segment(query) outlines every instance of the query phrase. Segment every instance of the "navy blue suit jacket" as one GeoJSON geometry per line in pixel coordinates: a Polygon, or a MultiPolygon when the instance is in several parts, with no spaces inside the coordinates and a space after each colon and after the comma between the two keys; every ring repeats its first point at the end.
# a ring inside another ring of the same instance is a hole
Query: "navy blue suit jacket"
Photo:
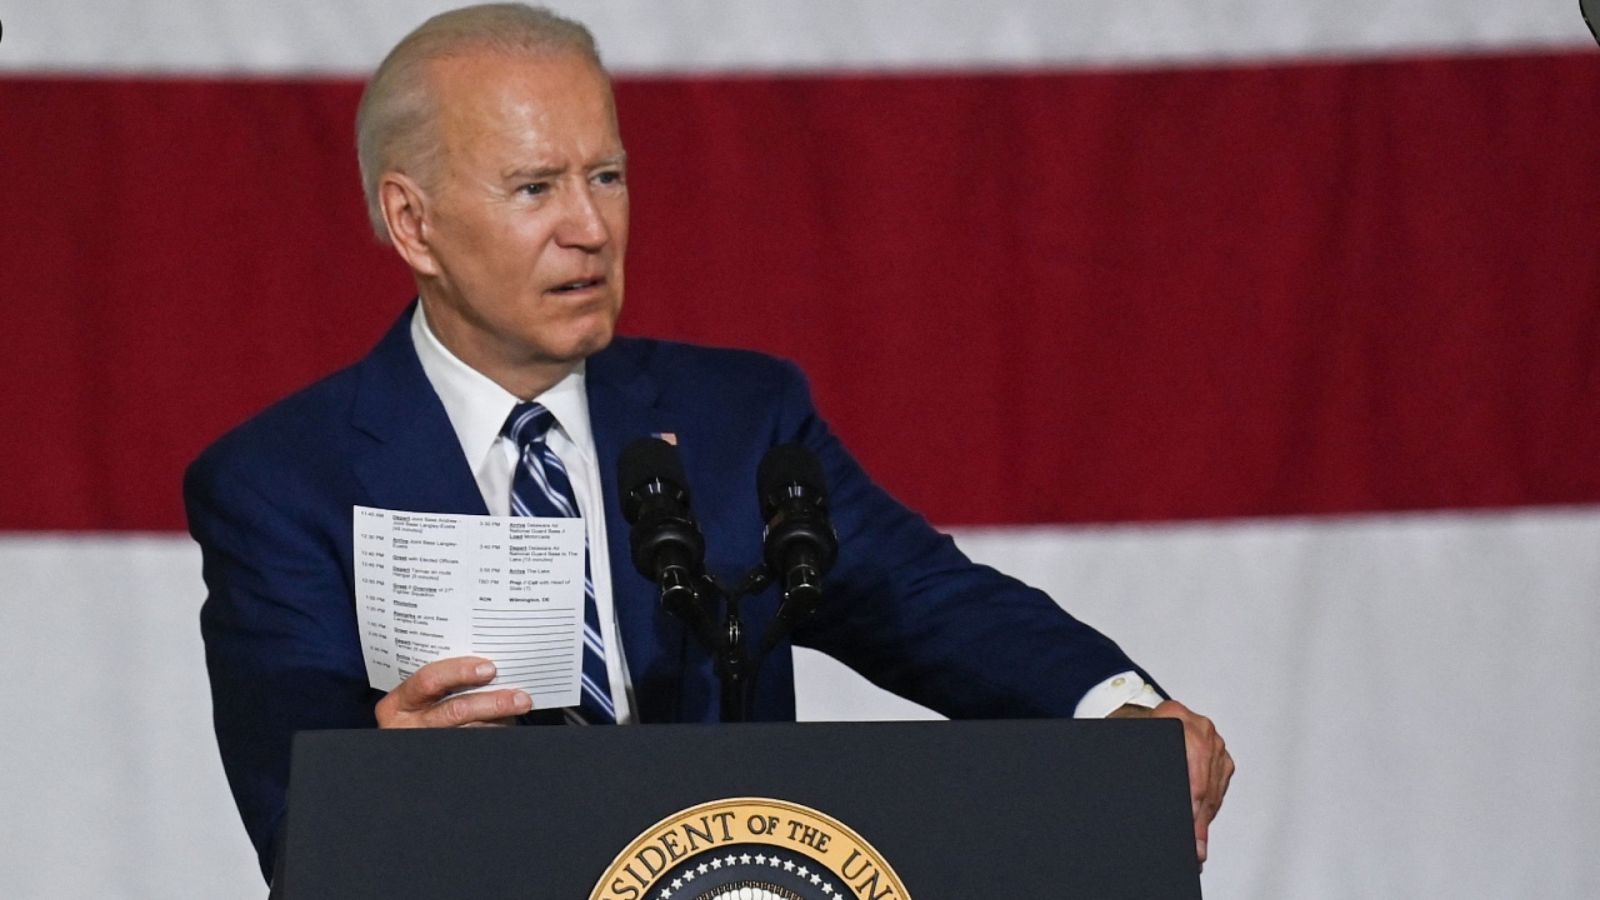
{"type": "MultiPolygon", "coordinates": [[[[633,570],[616,481],[618,453],[631,439],[655,433],[675,432],[714,573],[734,578],[761,558],[761,527],[754,484],[758,461],[775,444],[798,440],[817,454],[826,471],[841,548],[821,610],[795,632],[794,642],[832,655],[883,687],[954,718],[1068,716],[1088,688],[1134,665],[1110,640],[1065,614],[1048,596],[967,559],[950,541],[871,482],[815,412],[803,377],[793,365],[758,354],[620,337],[587,362],[587,391],[602,480],[615,604],[641,722],[716,721],[719,701],[711,662],[674,618],[657,609],[654,587],[633,570]]],[[[190,530],[202,548],[208,596],[201,615],[219,745],[235,799],[268,872],[285,803],[291,734],[300,729],[372,727],[378,693],[368,687],[357,634],[352,577],[353,505],[445,513],[487,513],[470,466],[412,347],[407,313],[365,359],[282,401],[217,441],[186,472],[185,495],[190,530]]],[[[769,657],[758,684],[755,717],[780,721],[794,716],[792,661],[785,646],[769,657]]],[[[771,589],[745,607],[748,627],[760,635],[777,604],[771,589]]]]}

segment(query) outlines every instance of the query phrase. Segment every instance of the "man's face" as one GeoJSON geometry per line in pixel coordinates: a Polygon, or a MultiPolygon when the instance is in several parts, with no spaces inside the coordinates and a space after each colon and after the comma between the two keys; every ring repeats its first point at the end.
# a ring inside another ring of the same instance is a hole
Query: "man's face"
{"type": "Polygon", "coordinates": [[[431,71],[442,156],[436,178],[427,186],[423,233],[433,271],[418,271],[431,326],[447,346],[465,361],[516,391],[514,373],[569,366],[608,345],[621,307],[629,206],[624,160],[609,83],[592,62],[573,52],[532,59],[483,53],[435,62],[431,71]]]}

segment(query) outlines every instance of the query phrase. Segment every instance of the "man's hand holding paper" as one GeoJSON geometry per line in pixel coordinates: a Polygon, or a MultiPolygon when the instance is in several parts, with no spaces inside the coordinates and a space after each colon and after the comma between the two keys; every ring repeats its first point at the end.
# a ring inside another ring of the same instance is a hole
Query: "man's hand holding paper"
{"type": "Polygon", "coordinates": [[[526,691],[513,689],[473,692],[469,689],[483,687],[492,681],[496,672],[494,664],[486,659],[468,656],[443,659],[423,666],[378,702],[375,711],[379,728],[421,728],[511,724],[512,718],[532,710],[532,699],[526,691]]]}

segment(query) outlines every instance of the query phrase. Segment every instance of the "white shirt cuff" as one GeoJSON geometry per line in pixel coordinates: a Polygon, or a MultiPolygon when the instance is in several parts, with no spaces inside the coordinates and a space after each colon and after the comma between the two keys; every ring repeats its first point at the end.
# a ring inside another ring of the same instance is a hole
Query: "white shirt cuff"
{"type": "Polygon", "coordinates": [[[1122,706],[1131,704],[1153,709],[1160,704],[1162,697],[1135,671],[1126,671],[1107,679],[1089,690],[1077,704],[1074,714],[1075,718],[1103,718],[1122,706]]]}

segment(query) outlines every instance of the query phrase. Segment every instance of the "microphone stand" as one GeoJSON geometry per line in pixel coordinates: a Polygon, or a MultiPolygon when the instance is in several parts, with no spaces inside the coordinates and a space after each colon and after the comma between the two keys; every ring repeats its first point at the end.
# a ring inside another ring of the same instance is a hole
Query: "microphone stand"
{"type": "Polygon", "coordinates": [[[748,722],[752,716],[757,672],[767,653],[765,647],[758,658],[753,658],[747,645],[740,609],[740,598],[760,593],[772,580],[764,564],[756,567],[737,586],[729,587],[710,575],[703,576],[691,601],[685,598],[676,603],[664,604],[690,627],[691,632],[712,658],[713,666],[721,687],[720,709],[722,722],[748,722]],[[704,627],[710,622],[684,609],[685,602],[694,602],[701,612],[707,599],[711,601],[713,609],[720,606],[725,611],[720,627],[704,627]]]}
{"type": "Polygon", "coordinates": [[[714,663],[721,682],[721,721],[726,722],[748,722],[753,709],[755,669],[744,642],[739,610],[739,593],[731,592],[726,595],[726,611],[723,626],[723,650],[714,663]]]}
{"type": "Polygon", "coordinates": [[[730,590],[725,590],[726,610],[724,629],[727,646],[719,671],[722,681],[722,721],[727,722],[744,722],[750,720],[754,702],[756,677],[767,653],[765,649],[754,659],[747,649],[740,612],[740,599],[760,592],[772,581],[766,567],[763,563],[751,570],[739,585],[730,590]]]}

